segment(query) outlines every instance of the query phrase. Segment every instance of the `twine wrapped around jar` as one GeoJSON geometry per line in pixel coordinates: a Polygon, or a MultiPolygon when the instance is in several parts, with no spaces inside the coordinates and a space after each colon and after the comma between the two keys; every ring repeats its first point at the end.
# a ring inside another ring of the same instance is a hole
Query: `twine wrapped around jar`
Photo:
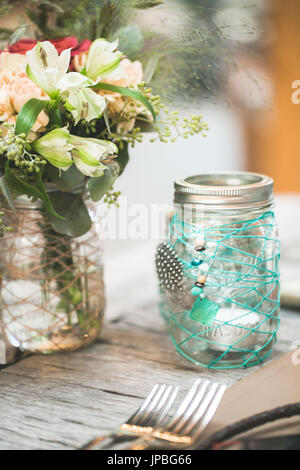
{"type": "Polygon", "coordinates": [[[241,172],[194,176],[175,182],[175,213],[170,222],[168,240],[157,249],[156,263],[161,293],[161,311],[166,320],[173,341],[181,354],[195,363],[210,368],[224,368],[245,367],[261,362],[269,355],[276,340],[276,335],[279,324],[279,243],[273,208],[273,184],[272,179],[262,175],[241,172]]]}
{"type": "Polygon", "coordinates": [[[0,248],[0,269],[1,275],[0,298],[2,331],[8,343],[24,351],[45,353],[74,350],[91,343],[98,335],[101,330],[105,303],[102,267],[100,256],[99,239],[94,226],[84,235],[77,238],[59,234],[53,230],[42,207],[37,203],[33,203],[25,198],[20,198],[16,205],[16,216],[9,208],[5,208],[5,223],[13,228],[11,232],[7,232],[1,241],[0,248]]]}

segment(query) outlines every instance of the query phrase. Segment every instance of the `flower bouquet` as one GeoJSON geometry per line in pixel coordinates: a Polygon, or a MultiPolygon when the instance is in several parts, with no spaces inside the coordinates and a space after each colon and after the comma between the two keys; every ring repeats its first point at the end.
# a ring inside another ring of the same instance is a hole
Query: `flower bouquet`
{"type": "Polygon", "coordinates": [[[111,43],[102,38],[78,42],[74,37],[58,40],[46,41],[24,40],[14,44],[0,54],[0,182],[2,215],[0,221],[0,232],[3,237],[0,251],[2,328],[11,344],[21,348],[39,352],[75,349],[93,341],[101,329],[104,305],[102,273],[96,231],[93,223],[95,203],[103,199],[110,204],[115,203],[118,195],[113,189],[113,184],[129,161],[128,146],[142,141],[143,131],[149,125],[156,134],[152,140],[158,139],[163,142],[207,131],[201,116],[180,119],[177,112],[169,112],[158,96],[153,94],[148,84],[154,71],[154,61],[149,62],[144,72],[141,62],[132,62],[118,50],[118,40],[111,43]]]}

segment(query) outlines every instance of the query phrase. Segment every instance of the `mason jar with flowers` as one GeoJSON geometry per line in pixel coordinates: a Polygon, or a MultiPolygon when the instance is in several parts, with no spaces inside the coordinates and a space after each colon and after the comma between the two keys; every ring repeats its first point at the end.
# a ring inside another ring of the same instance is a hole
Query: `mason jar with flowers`
{"type": "Polygon", "coordinates": [[[19,349],[45,353],[74,350],[93,342],[101,330],[105,301],[95,207],[101,199],[110,204],[116,203],[118,193],[113,190],[114,182],[124,169],[129,159],[128,147],[143,139],[142,125],[152,126],[156,139],[167,142],[196,133],[205,133],[207,127],[200,116],[180,119],[175,111],[169,112],[149,87],[150,76],[144,77],[142,64],[138,61],[132,62],[118,49],[118,41],[111,43],[101,37],[93,42],[86,40],[79,43],[73,37],[62,40],[39,42],[27,39],[12,45],[0,53],[0,201],[1,205],[0,228],[0,297],[2,330],[8,342],[19,349]]]}

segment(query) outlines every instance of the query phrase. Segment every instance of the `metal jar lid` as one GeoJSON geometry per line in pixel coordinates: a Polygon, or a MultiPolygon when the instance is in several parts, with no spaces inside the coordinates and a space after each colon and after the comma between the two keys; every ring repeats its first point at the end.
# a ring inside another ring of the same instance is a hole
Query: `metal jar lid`
{"type": "Polygon", "coordinates": [[[252,208],[270,205],[273,201],[273,182],[272,178],[261,174],[248,172],[220,172],[222,173],[199,174],[175,181],[175,193],[174,202],[181,204],[197,204],[222,206],[222,208],[235,206],[239,208],[254,207],[252,208]]]}

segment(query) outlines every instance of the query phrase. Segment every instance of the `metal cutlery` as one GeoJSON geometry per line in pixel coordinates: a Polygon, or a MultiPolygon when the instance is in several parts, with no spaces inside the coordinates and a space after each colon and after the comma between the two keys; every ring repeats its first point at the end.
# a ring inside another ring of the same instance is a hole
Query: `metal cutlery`
{"type": "Polygon", "coordinates": [[[155,426],[151,433],[146,435],[127,446],[125,450],[137,450],[171,448],[183,449],[186,448],[191,449],[196,446],[204,430],[211,420],[215,413],[220,403],[226,388],[226,384],[212,383],[207,380],[198,379],[194,384],[182,402],[179,406],[175,415],[169,422],[166,427],[155,426]]]}
{"type": "Polygon", "coordinates": [[[136,412],[123,424],[114,432],[105,436],[100,436],[93,440],[83,447],[83,450],[92,450],[109,449],[115,446],[119,446],[132,440],[147,434],[152,434],[154,423],[157,427],[162,424],[173,404],[178,392],[179,387],[168,386],[165,384],[156,384],[136,412]]]}

